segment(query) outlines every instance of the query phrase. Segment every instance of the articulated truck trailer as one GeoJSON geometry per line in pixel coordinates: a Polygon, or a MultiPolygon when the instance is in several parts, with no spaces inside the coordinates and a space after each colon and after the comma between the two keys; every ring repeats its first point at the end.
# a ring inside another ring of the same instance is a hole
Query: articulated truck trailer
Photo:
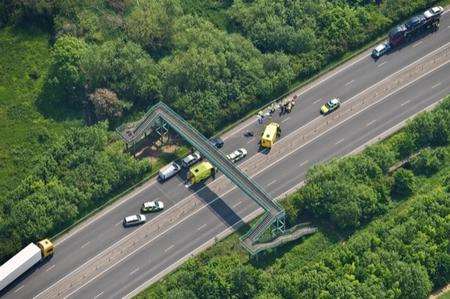
{"type": "Polygon", "coordinates": [[[44,239],[36,244],[31,243],[20,251],[0,267],[0,291],[7,287],[11,283],[35,265],[53,255],[54,247],[52,243],[48,239],[44,239]]]}

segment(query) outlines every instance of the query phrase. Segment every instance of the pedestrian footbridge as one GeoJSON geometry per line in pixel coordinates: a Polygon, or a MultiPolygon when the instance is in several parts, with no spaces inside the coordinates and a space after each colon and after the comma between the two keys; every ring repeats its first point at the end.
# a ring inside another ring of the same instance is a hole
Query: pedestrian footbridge
{"type": "Polygon", "coordinates": [[[158,132],[167,131],[167,125],[169,126],[187,141],[207,159],[211,163],[238,187],[251,199],[264,209],[265,212],[256,225],[251,228],[247,234],[243,236],[242,240],[244,247],[252,253],[257,253],[252,249],[265,231],[271,228],[272,235],[283,234],[285,229],[284,221],[285,217],[285,213],[282,207],[276,202],[255,182],[238,168],[209,142],[209,140],[194,128],[180,116],[164,103],[159,102],[150,109],[140,121],[119,127],[117,131],[126,144],[131,146],[137,143],[151,132],[156,130],[158,132]]]}

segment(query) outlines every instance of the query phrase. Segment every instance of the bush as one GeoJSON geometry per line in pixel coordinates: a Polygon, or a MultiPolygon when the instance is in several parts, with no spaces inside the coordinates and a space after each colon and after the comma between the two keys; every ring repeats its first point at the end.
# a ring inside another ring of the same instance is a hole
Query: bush
{"type": "Polygon", "coordinates": [[[415,174],[419,175],[423,175],[430,176],[436,172],[446,164],[447,158],[446,159],[447,154],[445,150],[441,148],[435,149],[427,148],[423,150],[416,156],[411,160],[411,166],[415,174]]]}
{"type": "MultiPolygon", "coordinates": [[[[51,145],[46,155],[41,156],[28,177],[2,201],[1,211],[10,216],[5,220],[0,219],[0,248],[16,248],[49,236],[63,229],[85,213],[106,201],[109,195],[123,187],[134,183],[150,170],[148,162],[135,160],[132,156],[125,154],[123,144],[119,143],[111,143],[105,122],[92,127],[71,129],[51,145]]],[[[4,260],[12,252],[1,250],[0,261],[4,260]]]]}
{"type": "Polygon", "coordinates": [[[416,179],[413,172],[409,170],[401,168],[395,172],[394,175],[394,182],[392,188],[392,192],[397,195],[402,196],[408,196],[414,193],[414,192],[416,188],[416,179]]]}

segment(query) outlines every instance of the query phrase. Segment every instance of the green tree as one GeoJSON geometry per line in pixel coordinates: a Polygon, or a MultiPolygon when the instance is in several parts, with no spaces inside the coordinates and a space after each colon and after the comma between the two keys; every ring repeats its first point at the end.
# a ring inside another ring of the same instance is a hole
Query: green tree
{"type": "Polygon", "coordinates": [[[74,104],[78,106],[85,100],[85,78],[81,70],[81,61],[86,54],[87,46],[85,42],[77,38],[69,36],[63,36],[57,40],[53,48],[52,55],[53,61],[48,78],[50,89],[54,90],[52,95],[58,100],[67,99],[70,104],[74,104]]]}
{"type": "Polygon", "coordinates": [[[251,266],[244,266],[240,265],[231,271],[231,280],[232,284],[231,293],[238,298],[251,298],[255,297],[258,293],[262,291],[264,287],[262,280],[260,271],[251,266]]]}
{"type": "Polygon", "coordinates": [[[393,193],[402,196],[407,196],[413,194],[416,188],[416,179],[413,172],[409,170],[401,168],[394,173],[394,182],[392,188],[393,193]]]}
{"type": "Polygon", "coordinates": [[[93,91],[98,88],[106,88],[117,93],[120,99],[125,102],[131,102],[148,105],[152,103],[159,96],[161,83],[159,77],[159,71],[158,67],[145,51],[136,44],[132,42],[124,42],[120,41],[109,41],[99,45],[94,45],[90,46],[82,62],[83,70],[88,86],[89,90],[93,91]]]}
{"type": "Polygon", "coordinates": [[[179,2],[174,0],[148,0],[136,5],[131,12],[125,19],[125,30],[130,39],[139,44],[152,53],[160,57],[162,51],[166,51],[170,49],[172,45],[171,41],[173,33],[173,23],[181,14],[181,7],[179,2]]]}
{"type": "Polygon", "coordinates": [[[437,149],[433,149],[425,148],[416,156],[410,161],[412,169],[413,169],[414,173],[419,174],[425,175],[429,176],[438,171],[445,163],[445,151],[441,151],[437,149]]]}

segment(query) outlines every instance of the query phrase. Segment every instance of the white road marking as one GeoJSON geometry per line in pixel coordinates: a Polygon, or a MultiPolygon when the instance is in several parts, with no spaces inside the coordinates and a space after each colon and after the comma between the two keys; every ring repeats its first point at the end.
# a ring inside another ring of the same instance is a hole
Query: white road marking
{"type": "Polygon", "coordinates": [[[377,65],[377,67],[380,67],[387,63],[387,61],[385,61],[377,65]]]}
{"type": "Polygon", "coordinates": [[[289,120],[291,118],[289,117],[285,118],[285,119],[280,122],[283,123],[289,120]]]}
{"type": "Polygon", "coordinates": [[[337,145],[343,142],[344,140],[344,138],[340,140],[335,143],[337,145]]]}
{"type": "MultiPolygon", "coordinates": [[[[314,141],[321,136],[327,133],[339,125],[340,125],[358,115],[362,112],[379,103],[393,94],[405,88],[432,72],[433,72],[447,64],[445,63],[430,70],[425,73],[420,75],[406,85],[400,87],[386,95],[377,101],[367,106],[356,114],[353,114],[339,122],[336,123],[325,131],[317,135],[306,143],[291,151],[284,156],[268,165],[264,168],[258,171],[253,177],[277,163],[288,156],[314,141]]],[[[219,199],[219,197],[217,197],[206,205],[189,215],[185,217],[153,238],[137,248],[135,250],[111,265],[88,281],[77,288],[68,295],[69,296],[75,293],[86,285],[124,260],[157,238],[171,230],[174,227],[197,213],[219,199]]],[[[377,83],[367,88],[349,99],[348,101],[359,96],[359,95],[372,88],[379,85],[383,81],[387,80],[410,66],[414,65],[449,45],[450,42],[447,43],[420,58],[419,59],[395,72],[377,83]]],[[[58,283],[78,270],[86,264],[92,261],[106,250],[120,245],[120,242],[116,242],[115,244],[107,248],[78,267],[39,293],[34,297],[38,297],[58,283]]],[[[166,215],[168,211],[185,202],[189,198],[196,195],[201,190],[207,187],[207,185],[193,194],[180,201],[165,212],[154,218],[152,222],[156,221],[157,219],[166,215]]],[[[320,117],[317,118],[299,128],[285,136],[280,140],[287,138],[310,124],[320,117]]],[[[139,229],[119,240],[121,241],[130,238],[139,231],[139,229]]],[[[222,197],[236,189],[236,187],[233,187],[220,196],[222,197]]],[[[357,60],[359,61],[369,56],[369,54],[357,60]]],[[[239,128],[234,134],[240,131],[243,128],[239,128]]],[[[253,159],[245,161],[250,163],[253,159]]],[[[146,189],[144,188],[137,193],[139,193],[146,189]]],[[[152,185],[157,181],[152,181],[152,185]]],[[[251,158],[259,157],[256,155],[251,158]]],[[[217,180],[211,183],[218,182],[217,180]]],[[[309,87],[310,90],[313,87],[309,87]]],[[[353,64],[357,62],[356,60],[353,64]]]]}
{"type": "Polygon", "coordinates": [[[130,272],[129,275],[130,276],[137,272],[137,270],[138,272],[140,268],[138,266],[137,268],[130,272]]]}
{"type": "Polygon", "coordinates": [[[114,225],[117,226],[123,223],[122,219],[120,222],[119,220],[119,222],[114,225]]]}
{"type": "Polygon", "coordinates": [[[347,86],[353,83],[354,81],[354,79],[350,81],[345,84],[345,86],[347,86]]]}
{"type": "Polygon", "coordinates": [[[246,143],[248,144],[253,142],[253,138],[251,139],[246,143]]]}
{"type": "Polygon", "coordinates": [[[433,89],[441,85],[443,83],[441,82],[440,82],[436,84],[431,87],[433,89]]]}
{"type": "Polygon", "coordinates": [[[166,252],[170,250],[170,249],[174,248],[175,245],[172,245],[170,246],[166,249],[163,251],[166,252]]]}
{"type": "Polygon", "coordinates": [[[420,41],[418,42],[412,46],[414,48],[418,46],[424,42],[422,41],[420,41]]]}
{"type": "Polygon", "coordinates": [[[50,271],[51,270],[55,267],[55,264],[51,266],[47,269],[46,268],[46,272],[50,271]]]}
{"type": "Polygon", "coordinates": [[[14,293],[16,293],[21,290],[24,286],[23,284],[22,286],[21,286],[14,291],[14,293]]]}
{"type": "Polygon", "coordinates": [[[409,103],[411,101],[409,100],[408,100],[404,102],[400,105],[403,106],[409,103]]]}
{"type": "Polygon", "coordinates": [[[312,103],[315,104],[322,100],[323,99],[319,99],[317,100],[316,100],[312,103]]]}
{"type": "Polygon", "coordinates": [[[89,244],[90,242],[91,241],[87,241],[86,243],[81,246],[81,248],[83,248],[89,244]]]}
{"type": "Polygon", "coordinates": [[[204,228],[207,224],[205,224],[201,225],[201,226],[196,229],[199,230],[200,230],[204,228]]]}
{"type": "Polygon", "coordinates": [[[277,180],[273,180],[273,181],[266,185],[269,186],[277,182],[277,180]]]}
{"type": "Polygon", "coordinates": [[[375,120],[374,120],[370,121],[370,122],[366,124],[366,128],[367,127],[371,125],[377,121],[375,120]]]}
{"type": "Polygon", "coordinates": [[[232,206],[232,208],[236,208],[238,206],[243,202],[240,201],[238,202],[232,206]]]}
{"type": "Polygon", "coordinates": [[[309,161],[310,160],[306,160],[302,162],[297,166],[301,167],[308,163],[309,161]]]}
{"type": "Polygon", "coordinates": [[[101,296],[104,292],[103,291],[101,292],[94,297],[94,299],[96,299],[101,296]]]}

